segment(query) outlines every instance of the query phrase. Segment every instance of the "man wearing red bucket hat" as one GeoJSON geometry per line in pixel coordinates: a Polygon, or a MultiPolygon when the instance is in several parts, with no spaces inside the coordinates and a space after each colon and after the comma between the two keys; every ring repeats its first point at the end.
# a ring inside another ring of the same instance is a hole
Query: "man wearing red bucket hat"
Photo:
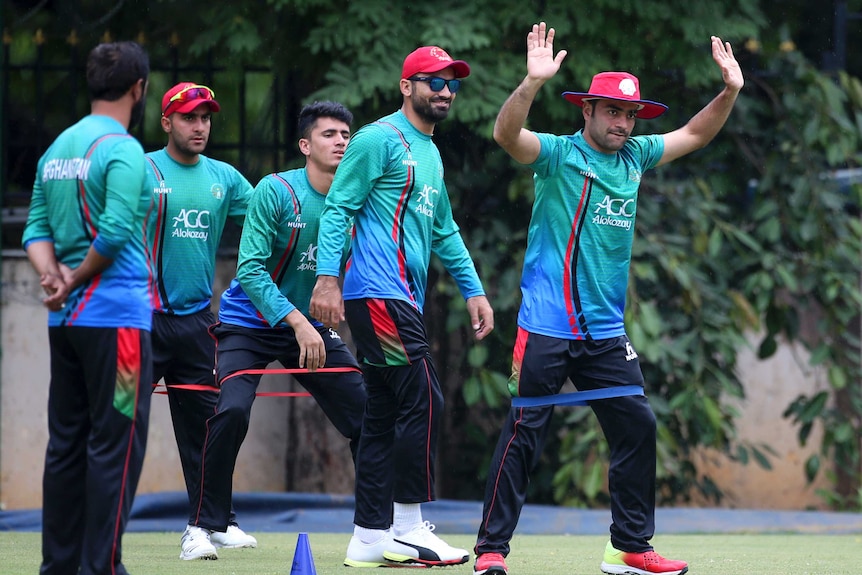
{"type": "Polygon", "coordinates": [[[239,528],[232,514],[230,523],[217,529],[205,529],[195,523],[198,497],[201,481],[201,454],[207,432],[206,421],[214,413],[218,398],[213,371],[215,360],[215,342],[208,330],[216,321],[211,309],[216,253],[228,218],[242,225],[253,188],[244,176],[232,166],[204,155],[210,135],[212,115],[221,109],[211,88],[192,82],[180,82],[166,91],[162,98],[160,124],[167,137],[165,148],[147,154],[149,178],[154,204],[146,231],[154,279],[151,295],[153,310],[153,382],[165,381],[175,437],[190,503],[190,518],[182,537],[180,559],[217,559],[217,548],[256,547],[256,539],[239,528]],[[181,389],[174,385],[212,385],[212,391],[181,389]]]}
{"type": "Polygon", "coordinates": [[[434,526],[422,518],[421,504],[435,499],[435,451],[444,399],[430,353],[422,315],[431,253],[435,253],[461,289],[477,340],[485,337],[493,328],[493,313],[453,215],[443,175],[443,164],[432,137],[436,123],[446,118],[462,81],[471,72],[467,62],[453,59],[440,47],[424,45],[405,57],[399,84],[403,103],[398,111],[360,129],[351,139],[332,184],[320,222],[317,276],[310,307],[311,315],[333,328],[346,316],[365,375],[368,395],[358,453],[365,455],[365,465],[356,465],[354,531],[343,563],[353,567],[376,567],[404,563],[416,566],[453,565],[468,562],[469,551],[449,546],[433,532],[434,526]],[[350,259],[344,275],[343,297],[338,283],[344,240],[352,219],[355,223],[350,259]]]}
{"type": "Polygon", "coordinates": [[[659,117],[667,106],[641,97],[638,78],[625,72],[603,72],[594,76],[588,92],[565,92],[562,97],[583,109],[584,129],[569,137],[535,133],[523,127],[536,93],[558,70],[567,52],[553,53],[554,30],[543,23],[534,25],[527,37],[527,76],[504,104],[495,123],[494,138],[516,161],[530,166],[535,173],[535,203],[529,230],[522,281],[522,300],[509,389],[518,404],[509,409],[489,470],[482,519],[475,548],[474,575],[506,575],[509,544],[526,497],[529,474],[538,462],[551,419],[554,400],[568,378],[581,390],[603,395],[604,399],[589,402],[609,443],[610,457],[608,479],[612,521],[601,568],[607,574],[680,575],[689,571],[686,562],[662,558],[649,543],[654,533],[656,456],[656,419],[642,390],[644,382],[637,355],[626,334],[623,319],[639,184],[643,173],[707,145],[725,124],[744,81],[730,46],[712,36],[712,56],[722,73],[725,89],[683,127],[664,135],[631,136],[635,120],[659,117]]]}

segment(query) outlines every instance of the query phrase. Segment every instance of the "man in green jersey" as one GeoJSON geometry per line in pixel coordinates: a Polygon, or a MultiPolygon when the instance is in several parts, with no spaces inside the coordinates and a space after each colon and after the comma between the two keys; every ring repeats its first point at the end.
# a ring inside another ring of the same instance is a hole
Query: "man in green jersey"
{"type": "Polygon", "coordinates": [[[143,230],[151,199],[145,184],[144,149],[128,132],[142,117],[150,63],[146,52],[135,42],[101,43],[90,52],[85,68],[92,112],[58,136],[39,161],[22,243],[47,295],[51,374],[47,414],[49,433],[43,480],[41,575],[126,575],[122,562],[121,543],[143,464],[149,413],[152,362],[150,336],[152,315],[149,298],[150,276],[143,230]]]}
{"type": "MultiPolygon", "coordinates": [[[[319,215],[350,136],[351,112],[336,102],[315,102],[304,107],[299,114],[299,149],[306,158],[306,167],[266,175],[258,184],[250,201],[239,249],[237,275],[220,299],[219,322],[212,331],[217,338],[217,377],[221,390],[215,414],[207,422],[208,432],[202,458],[203,470],[200,492],[196,497],[195,528],[213,531],[222,530],[229,520],[232,479],[239,450],[248,430],[253,402],[263,369],[275,360],[295,372],[296,380],[310,392],[328,419],[349,442],[355,461],[366,398],[364,383],[357,361],[335,330],[324,326],[309,316],[308,307],[316,271],[319,215]]],[[[345,232],[338,240],[343,244],[349,239],[345,232]]],[[[365,465],[357,460],[357,468],[365,465]]]]}
{"type": "Polygon", "coordinates": [[[587,92],[565,92],[562,97],[583,109],[584,128],[571,136],[532,132],[524,127],[531,104],[542,86],[557,73],[567,52],[553,53],[554,30],[543,23],[534,24],[527,36],[527,75],[501,107],[494,128],[494,139],[517,161],[534,170],[535,200],[530,224],[521,283],[522,296],[509,388],[515,399],[501,430],[487,478],[482,518],[477,537],[474,575],[507,575],[505,558],[527,494],[530,473],[538,464],[554,411],[551,400],[570,379],[579,390],[606,397],[589,403],[607,439],[609,450],[608,484],[612,522],[600,569],[607,574],[681,575],[689,570],[686,562],[661,557],[650,544],[655,528],[656,418],[643,391],[644,380],[637,354],[625,331],[624,314],[639,187],[643,173],[706,146],[725,124],[743,84],[743,75],[729,45],[712,36],[712,56],[725,82],[722,91],[684,126],[669,133],[631,136],[636,120],[656,118],[668,108],[663,104],[641,98],[638,78],[626,72],[605,71],[595,75],[587,92]]]}
{"type": "Polygon", "coordinates": [[[436,124],[447,117],[462,81],[470,72],[469,65],[436,46],[423,46],[410,53],[403,62],[399,87],[402,98],[401,109],[361,128],[352,139],[335,177],[320,223],[317,280],[311,303],[311,314],[326,325],[335,326],[346,316],[365,375],[369,395],[359,450],[365,465],[357,465],[355,525],[344,563],[356,567],[390,566],[397,563],[416,563],[430,566],[466,563],[469,552],[449,545],[434,533],[434,526],[423,518],[420,504],[435,500],[435,463],[438,431],[443,409],[443,395],[425,331],[423,315],[430,256],[436,254],[462,293],[476,339],[484,339],[494,327],[492,310],[452,213],[441,157],[432,137],[436,124]],[[344,275],[343,296],[338,281],[344,249],[341,239],[354,220],[355,229],[350,258],[344,275]]]}
{"type": "MultiPolygon", "coordinates": [[[[154,277],[152,294],[153,317],[152,341],[154,362],[152,382],[165,381],[173,426],[188,495],[195,493],[201,477],[200,460],[206,432],[206,421],[215,411],[218,395],[214,377],[215,343],[209,329],[215,322],[211,303],[217,251],[228,217],[241,226],[253,188],[243,175],[230,165],[204,155],[211,131],[212,115],[221,109],[209,87],[191,82],[181,82],[169,89],[162,97],[160,124],[167,137],[167,145],[162,149],[147,154],[151,189],[154,201],[147,232],[154,277]],[[213,389],[177,389],[177,385],[209,386],[213,389]]],[[[182,537],[180,559],[217,559],[217,548],[256,547],[256,539],[241,530],[232,516],[225,529],[207,533],[192,525],[196,500],[190,499],[190,519],[182,537]]]]}

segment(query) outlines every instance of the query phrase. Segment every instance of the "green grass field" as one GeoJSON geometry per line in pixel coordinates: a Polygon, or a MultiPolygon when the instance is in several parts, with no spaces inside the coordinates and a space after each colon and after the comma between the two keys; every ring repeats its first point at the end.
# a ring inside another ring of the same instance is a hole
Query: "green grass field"
{"type": "MultiPolygon", "coordinates": [[[[851,535],[747,534],[717,535],[667,535],[657,537],[653,542],[660,554],[689,561],[691,575],[858,575],[862,570],[862,534],[851,535]]],[[[218,561],[182,561],[178,559],[180,533],[130,533],[124,537],[124,563],[131,575],[290,575],[297,533],[254,533],[260,542],[257,549],[221,550],[218,561]]],[[[525,535],[514,537],[508,563],[510,575],[601,575],[599,565],[606,538],[599,536],[525,535]]],[[[0,532],[0,572],[4,575],[34,575],[38,573],[40,557],[40,537],[38,533],[0,532]]],[[[317,575],[354,573],[358,571],[341,565],[350,535],[310,533],[309,538],[317,575]]],[[[470,549],[475,539],[468,535],[443,536],[450,544],[470,549]]],[[[434,568],[434,572],[472,574],[472,562],[456,567],[434,568]]]]}

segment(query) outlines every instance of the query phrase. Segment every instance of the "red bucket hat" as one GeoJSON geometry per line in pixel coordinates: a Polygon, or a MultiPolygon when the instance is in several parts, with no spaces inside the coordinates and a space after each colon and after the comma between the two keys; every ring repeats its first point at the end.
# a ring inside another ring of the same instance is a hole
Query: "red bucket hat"
{"type": "Polygon", "coordinates": [[[455,74],[455,78],[462,78],[467,77],[470,73],[470,67],[466,62],[459,60],[453,60],[446,51],[439,47],[435,46],[423,46],[410,53],[405,59],[403,65],[401,79],[407,79],[421,72],[430,73],[434,73],[449,67],[453,68],[455,74]]]}
{"type": "Polygon", "coordinates": [[[220,112],[220,105],[214,98],[214,93],[209,87],[191,82],[181,82],[168,90],[164,95],[162,99],[162,115],[167,117],[176,112],[183,114],[190,112],[202,104],[205,103],[209,105],[211,112],[220,112]]]}
{"type": "Polygon", "coordinates": [[[584,101],[594,99],[609,99],[634,103],[639,105],[636,118],[649,119],[657,118],[669,108],[662,103],[641,99],[638,78],[631,74],[624,72],[602,72],[594,75],[588,93],[574,92],[565,92],[561,95],[568,101],[579,106],[583,106],[584,101]]]}

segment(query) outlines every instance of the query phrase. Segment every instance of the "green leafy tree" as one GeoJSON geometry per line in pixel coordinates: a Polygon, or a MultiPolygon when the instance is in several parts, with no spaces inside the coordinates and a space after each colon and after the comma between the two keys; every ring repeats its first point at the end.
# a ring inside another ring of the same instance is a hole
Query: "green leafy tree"
{"type": "MultiPolygon", "coordinates": [[[[807,462],[809,477],[834,470],[837,488],[829,502],[848,507],[859,484],[860,382],[858,353],[859,259],[858,185],[843,186],[830,172],[860,166],[860,83],[849,75],[825,76],[792,48],[795,35],[816,58],[817,41],[830,31],[829,11],[804,0],[771,3],[748,0],[586,0],[582,2],[493,0],[421,4],[380,0],[263,0],[241,3],[215,3],[203,0],[155,0],[147,4],[117,1],[113,10],[98,0],[46,3],[40,8],[4,0],[15,43],[24,27],[64,37],[75,28],[82,46],[111,30],[115,37],[144,38],[153,61],[196,60],[219,67],[218,96],[256,111],[244,128],[226,117],[218,140],[239,139],[249,149],[262,140],[286,143],[279,167],[300,162],[290,121],[304,102],[327,98],[349,105],[359,126],[401,106],[397,85],[403,56],[421,44],[438,44],[473,67],[449,118],[434,134],[443,155],[453,207],[495,309],[497,328],[487,342],[473,343],[463,303],[449,277],[434,262],[425,315],[447,402],[440,462],[440,496],[473,499],[481,497],[487,464],[508,400],[506,389],[520,297],[519,281],[533,192],[530,171],[515,165],[490,139],[498,107],[525,75],[525,37],[531,23],[543,20],[557,29],[557,48],[570,52],[559,74],[542,90],[530,113],[529,128],[561,134],[579,129],[579,110],[558,96],[565,89],[586,89],[594,72],[625,69],[639,76],[644,95],[670,104],[670,112],[657,121],[639,123],[638,130],[659,133],[677,128],[718,92],[722,82],[708,52],[711,33],[730,41],[747,74],[747,85],[726,128],[708,148],[647,175],[642,184],[626,318],[631,337],[643,360],[648,391],[659,420],[659,501],[682,501],[697,492],[719,501],[721,493],[693,464],[691,454],[707,446],[742,461],[769,467],[769,445],[743,443],[736,436],[733,400],[746,394],[734,369],[748,333],[765,333],[758,350],[762,358],[774,353],[781,339],[802,342],[813,351],[811,362],[828,370],[831,391],[798,398],[785,413],[798,423],[803,444],[816,424],[826,431],[819,455],[807,462]],[[250,66],[263,71],[250,82],[242,71],[250,66]],[[815,323],[801,328],[811,309],[815,323]]],[[[585,505],[604,504],[606,446],[588,409],[561,411],[533,484],[532,501],[585,505]]],[[[252,180],[270,164],[253,152],[245,165],[252,180]]],[[[153,78],[155,94],[175,79],[153,78]]],[[[858,52],[851,51],[848,63],[858,62],[858,52]]],[[[70,89],[66,79],[52,88],[70,89]]]]}

